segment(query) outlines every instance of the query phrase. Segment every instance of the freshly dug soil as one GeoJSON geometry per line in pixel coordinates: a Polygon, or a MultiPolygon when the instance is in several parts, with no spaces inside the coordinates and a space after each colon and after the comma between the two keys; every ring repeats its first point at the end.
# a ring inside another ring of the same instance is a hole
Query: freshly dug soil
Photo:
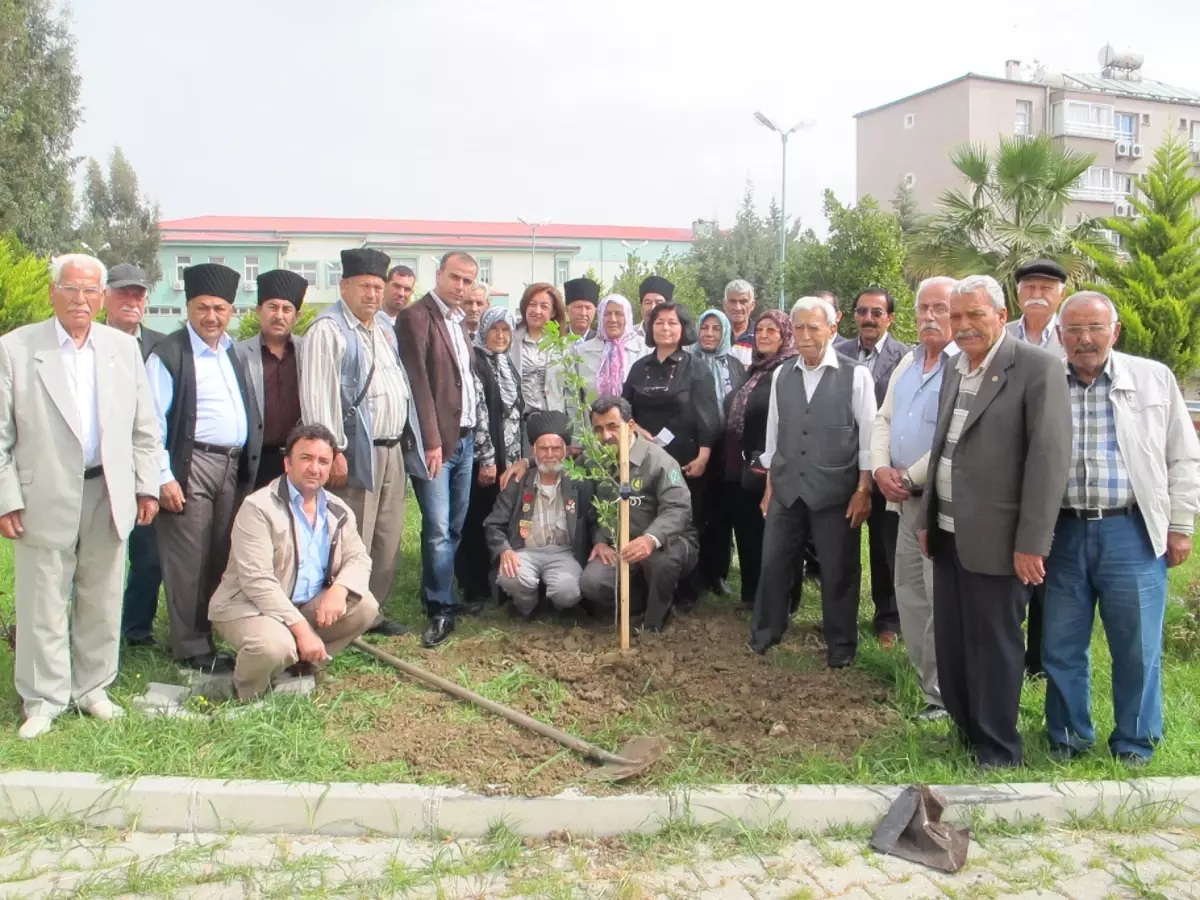
{"type": "MultiPolygon", "coordinates": [[[[779,759],[816,753],[846,759],[868,738],[896,721],[896,712],[885,706],[887,687],[861,671],[825,669],[823,642],[809,629],[794,624],[784,650],[761,659],[746,648],[746,616],[728,607],[702,606],[694,615],[674,617],[664,635],[634,635],[632,650],[621,652],[612,626],[582,621],[572,626],[549,621],[518,623],[495,611],[474,623],[477,632],[432,652],[418,649],[413,636],[390,642],[389,650],[444,677],[464,683],[473,689],[616,752],[626,738],[648,733],[666,737],[672,749],[641,779],[641,785],[663,781],[681,764],[704,771],[697,776],[711,780],[717,771],[730,781],[753,777],[756,770],[779,759]],[[486,683],[508,674],[518,686],[502,698],[486,683]]],[[[536,736],[433,690],[424,688],[390,707],[373,710],[373,729],[352,735],[355,767],[404,760],[417,778],[490,791],[545,795],[582,782],[594,766],[549,740],[536,736]]],[[[330,688],[378,688],[395,684],[390,673],[349,676],[330,688]]],[[[343,712],[362,715],[350,700],[343,712]]],[[[340,715],[326,727],[336,730],[340,715]]]]}

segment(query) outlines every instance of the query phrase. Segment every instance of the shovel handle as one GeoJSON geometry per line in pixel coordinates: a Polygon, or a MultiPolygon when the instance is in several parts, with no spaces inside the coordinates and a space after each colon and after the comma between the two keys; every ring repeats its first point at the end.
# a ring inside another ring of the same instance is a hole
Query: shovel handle
{"type": "MultiPolygon", "coordinates": [[[[619,508],[618,552],[622,551],[630,541],[629,506],[629,451],[630,431],[628,423],[621,422],[619,433],[619,474],[621,493],[619,508]]],[[[620,642],[620,649],[627,651],[630,647],[630,626],[629,565],[623,558],[618,557],[618,590],[620,642]]]]}
{"type": "Polygon", "coordinates": [[[460,685],[406,662],[387,652],[356,638],[350,642],[352,646],[382,662],[419,681],[495,714],[518,726],[550,739],[588,758],[604,763],[620,765],[638,765],[638,761],[628,759],[611,753],[595,745],[539,721],[527,715],[481,696],[460,685]]]}

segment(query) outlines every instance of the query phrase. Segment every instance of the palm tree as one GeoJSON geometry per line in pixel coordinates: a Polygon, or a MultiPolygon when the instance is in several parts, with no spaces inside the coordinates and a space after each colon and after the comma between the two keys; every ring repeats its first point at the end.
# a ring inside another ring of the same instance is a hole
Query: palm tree
{"type": "Polygon", "coordinates": [[[964,145],[955,150],[950,159],[966,180],[966,190],[947,190],[939,199],[937,212],[915,232],[908,243],[908,274],[919,279],[937,274],[965,277],[970,274],[990,274],[1006,286],[1010,297],[1015,297],[1014,271],[1031,258],[1049,258],[1060,262],[1077,282],[1091,273],[1089,262],[1077,245],[1094,239],[1098,227],[1090,218],[1071,225],[1063,221],[1073,187],[1095,158],[1055,144],[1049,136],[1043,136],[1002,138],[993,152],[981,145],[964,145]]]}

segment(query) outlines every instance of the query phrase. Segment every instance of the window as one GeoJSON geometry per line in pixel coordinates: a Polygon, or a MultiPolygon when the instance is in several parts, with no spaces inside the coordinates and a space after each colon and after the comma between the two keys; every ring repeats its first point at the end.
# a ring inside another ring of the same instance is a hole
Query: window
{"type": "Polygon", "coordinates": [[[317,279],[317,264],[314,262],[288,262],[288,269],[304,277],[310,287],[315,287],[317,279]]]}
{"type": "Polygon", "coordinates": [[[569,279],[570,259],[556,259],[555,263],[556,267],[555,278],[555,282],[558,286],[562,286],[569,279]]]}
{"type": "Polygon", "coordinates": [[[915,124],[915,114],[909,113],[904,115],[904,129],[912,129],[915,124]]]}
{"type": "Polygon", "coordinates": [[[182,315],[183,311],[181,307],[165,306],[159,307],[148,307],[145,312],[147,316],[178,316],[182,315]]]}
{"type": "Polygon", "coordinates": [[[1114,120],[1114,108],[1111,106],[1070,100],[1054,104],[1053,113],[1055,136],[1071,135],[1104,139],[1115,139],[1114,120]]]}
{"type": "Polygon", "coordinates": [[[1115,118],[1115,127],[1117,139],[1131,142],[1135,142],[1137,138],[1137,116],[1132,113],[1116,113],[1115,118]]]}
{"type": "Polygon", "coordinates": [[[223,265],[225,260],[224,256],[209,256],[209,263],[212,264],[223,265]]]}
{"type": "Polygon", "coordinates": [[[418,258],[414,257],[396,257],[391,259],[391,267],[399,266],[401,265],[406,266],[415,273],[418,271],[418,258]]]}
{"type": "Polygon", "coordinates": [[[342,277],[342,266],[340,262],[326,262],[326,286],[332,288],[337,288],[342,277]]]}
{"type": "Polygon", "coordinates": [[[903,181],[905,188],[912,188],[915,184],[916,178],[915,173],[907,173],[904,177],[903,181]]]}
{"type": "Polygon", "coordinates": [[[1190,147],[1193,152],[1200,153],[1200,121],[1196,121],[1191,123],[1191,132],[1190,147]]]}
{"type": "Polygon", "coordinates": [[[176,281],[182,282],[184,277],[184,270],[191,265],[191,260],[190,256],[176,256],[175,260],[176,270],[176,281]]]}
{"type": "Polygon", "coordinates": [[[1112,171],[1109,167],[1091,166],[1080,178],[1079,185],[1085,188],[1105,190],[1111,190],[1113,186],[1112,171]]]}
{"type": "Polygon", "coordinates": [[[490,285],[492,284],[492,259],[489,257],[477,257],[478,267],[477,281],[490,285]]]}
{"type": "Polygon", "coordinates": [[[1141,123],[1142,127],[1149,127],[1151,124],[1151,117],[1149,113],[1143,113],[1141,116],[1141,123]]]}
{"type": "Polygon", "coordinates": [[[1016,105],[1014,125],[1014,133],[1019,136],[1026,136],[1032,134],[1032,121],[1033,117],[1032,106],[1032,101],[1026,100],[1017,100],[1016,105]]]}
{"type": "Polygon", "coordinates": [[[1114,173],[1113,178],[1113,188],[1116,193],[1121,196],[1131,196],[1135,193],[1136,187],[1136,183],[1135,176],[1130,173],[1114,173]]]}
{"type": "Polygon", "coordinates": [[[256,283],[258,278],[260,265],[258,256],[245,256],[243,280],[248,284],[256,283]]]}

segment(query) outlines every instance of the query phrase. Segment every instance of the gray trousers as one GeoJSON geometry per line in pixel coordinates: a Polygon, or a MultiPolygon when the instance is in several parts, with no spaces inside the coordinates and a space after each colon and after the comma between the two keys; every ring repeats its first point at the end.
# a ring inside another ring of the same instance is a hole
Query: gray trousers
{"type": "Polygon", "coordinates": [[[580,581],[583,572],[570,546],[548,546],[540,548],[525,548],[515,551],[521,560],[517,576],[513,579],[498,574],[497,584],[510,598],[516,609],[524,615],[532,614],[538,603],[539,586],[544,580],[547,598],[557,610],[576,606],[581,600],[580,581]]]}
{"type": "Polygon", "coordinates": [[[345,486],[333,489],[334,494],[344,500],[353,512],[357,521],[359,533],[370,555],[372,568],[369,585],[371,593],[377,600],[381,613],[376,623],[383,618],[382,611],[390,596],[396,573],[405,518],[406,479],[401,446],[397,444],[391,447],[373,447],[373,469],[375,490],[369,492],[360,488],[345,486]]]}
{"type": "Polygon", "coordinates": [[[124,542],[115,529],[105,480],[101,477],[84,481],[78,537],[74,545],[62,550],[31,546],[26,538],[13,541],[16,623],[15,685],[27,717],[38,716],[53,718],[63,712],[71,700],[83,708],[104,698],[106,688],[115,680],[118,666],[124,568],[124,542]]]}
{"type": "Polygon", "coordinates": [[[927,704],[943,706],[938,681],[935,647],[933,608],[933,562],[921,554],[917,533],[920,525],[920,499],[914,497],[901,506],[894,565],[895,591],[902,635],[910,661],[918,673],[927,704]]]}
{"type": "Polygon", "coordinates": [[[232,522],[236,508],[238,459],[197,450],[193,453],[183,512],[178,514],[162,510],[155,520],[167,603],[170,646],[177,660],[213,652],[212,631],[208,616],[209,600],[219,584],[228,560],[232,522]]]}

